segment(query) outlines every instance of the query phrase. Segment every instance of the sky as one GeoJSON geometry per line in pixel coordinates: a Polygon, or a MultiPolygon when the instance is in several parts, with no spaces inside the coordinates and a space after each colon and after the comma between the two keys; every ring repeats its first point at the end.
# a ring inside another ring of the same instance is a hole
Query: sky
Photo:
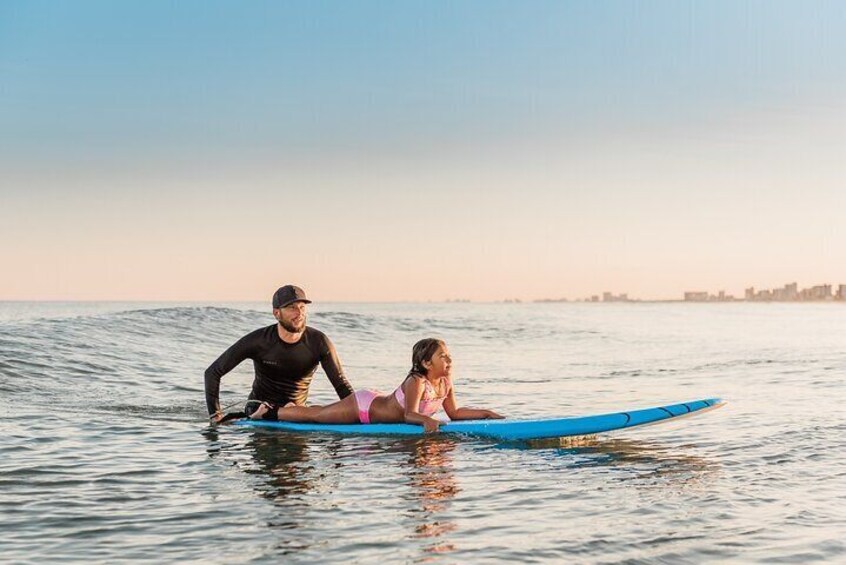
{"type": "Polygon", "coordinates": [[[846,4],[841,2],[725,1],[478,1],[446,2],[340,1],[336,2],[5,0],[0,12],[0,300],[267,300],[279,285],[295,282],[319,301],[396,301],[582,298],[607,291],[644,299],[680,298],[685,291],[725,291],[742,297],[744,288],[846,283],[846,4]]]}

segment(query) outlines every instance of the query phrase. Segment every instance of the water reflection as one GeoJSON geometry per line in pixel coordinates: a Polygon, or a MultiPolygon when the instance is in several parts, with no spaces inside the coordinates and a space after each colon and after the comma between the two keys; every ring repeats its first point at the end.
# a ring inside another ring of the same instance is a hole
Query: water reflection
{"type": "Polygon", "coordinates": [[[222,459],[227,465],[254,477],[249,488],[278,507],[261,514],[273,537],[273,553],[280,555],[341,551],[382,551],[387,539],[394,540],[403,551],[403,560],[419,563],[455,559],[468,536],[457,517],[466,515],[468,503],[480,510],[473,498],[464,498],[462,490],[474,491],[492,475],[465,461],[513,462],[531,474],[502,480],[490,487],[498,498],[497,506],[521,508],[524,503],[513,499],[513,487],[529,493],[532,488],[526,477],[537,483],[540,493],[552,493],[560,489],[566,501],[572,496],[601,499],[608,486],[637,491],[637,502],[645,508],[665,501],[670,495],[711,488],[720,464],[702,456],[698,446],[601,436],[517,444],[494,445],[469,438],[432,437],[416,438],[370,438],[280,433],[207,433],[209,457],[222,459]],[[566,484],[547,483],[552,476],[574,478],[566,484]],[[594,492],[577,494],[583,485],[598,485],[594,492]],[[497,455],[488,450],[514,450],[497,455]]]}
{"type": "Polygon", "coordinates": [[[570,468],[593,468],[615,472],[611,479],[636,482],[640,484],[685,487],[702,483],[719,472],[720,465],[713,460],[681,450],[688,448],[692,451],[696,446],[665,445],[660,443],[624,438],[611,438],[599,436],[580,436],[575,437],[536,441],[521,445],[502,445],[497,447],[527,450],[544,450],[566,460],[566,466],[570,468]]]}
{"type": "MultiPolygon", "coordinates": [[[[451,502],[461,490],[455,475],[453,457],[460,440],[446,437],[424,438],[356,438],[256,432],[231,438],[210,428],[203,434],[209,441],[207,451],[211,458],[222,457],[246,473],[261,478],[252,485],[262,497],[285,507],[269,524],[274,529],[287,531],[276,548],[283,553],[310,549],[308,539],[303,533],[313,531],[314,510],[325,510],[322,505],[335,494],[341,494],[341,504],[346,506],[354,489],[345,493],[339,482],[363,470],[380,476],[379,468],[391,460],[397,461],[403,482],[396,483],[398,494],[404,501],[402,511],[409,520],[405,539],[419,544],[420,557],[416,562],[426,562],[454,551],[451,534],[456,531],[456,524],[449,518],[451,502]]],[[[365,476],[364,489],[374,488],[365,476]]],[[[342,521],[337,524],[343,528],[347,527],[342,521]]]]}
{"type": "Polygon", "coordinates": [[[451,502],[460,491],[453,467],[453,452],[456,448],[457,440],[448,438],[424,438],[409,445],[411,451],[408,460],[409,468],[408,472],[410,489],[409,498],[411,502],[408,512],[414,526],[410,538],[426,542],[422,548],[423,556],[416,562],[426,562],[455,550],[455,546],[446,536],[456,530],[456,524],[444,516],[451,502]]]}
{"type": "Polygon", "coordinates": [[[213,458],[224,456],[228,459],[234,458],[233,464],[240,465],[245,473],[266,478],[257,489],[263,497],[272,500],[281,499],[294,495],[306,493],[312,488],[312,473],[314,469],[309,462],[309,444],[303,436],[292,435],[252,433],[248,440],[243,443],[235,441],[224,443],[216,429],[210,428],[202,434],[210,441],[206,452],[213,458]],[[246,462],[237,460],[239,454],[249,454],[252,461],[246,462]]]}
{"type": "Polygon", "coordinates": [[[265,499],[280,501],[294,495],[305,494],[314,487],[314,467],[309,460],[309,445],[304,437],[295,435],[253,433],[244,446],[244,450],[252,456],[255,465],[244,470],[248,474],[257,475],[265,479],[255,487],[265,499]]]}
{"type": "MultiPolygon", "coordinates": [[[[276,538],[275,549],[279,555],[294,554],[311,549],[314,541],[311,537],[301,535],[309,526],[309,511],[312,505],[308,498],[315,493],[329,494],[337,489],[337,473],[325,473],[325,461],[319,457],[315,461],[315,438],[296,434],[263,433],[259,431],[233,437],[224,435],[230,442],[226,443],[216,429],[211,428],[203,434],[209,441],[207,452],[211,458],[221,457],[239,468],[241,472],[260,479],[251,483],[258,495],[285,509],[267,516],[267,526],[281,534],[276,538]]],[[[338,444],[337,440],[323,438],[320,444],[320,451],[327,455],[328,460],[337,460],[338,444]]]]}

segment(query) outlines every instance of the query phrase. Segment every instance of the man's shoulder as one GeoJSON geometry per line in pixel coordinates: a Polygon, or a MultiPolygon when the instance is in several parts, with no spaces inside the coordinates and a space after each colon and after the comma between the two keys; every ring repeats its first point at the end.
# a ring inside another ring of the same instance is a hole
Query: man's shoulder
{"type": "Polygon", "coordinates": [[[334,349],[334,345],[330,338],[323,332],[307,325],[304,335],[304,341],[310,345],[310,347],[315,348],[323,352],[334,349]]]}
{"type": "Polygon", "coordinates": [[[329,341],[329,340],[325,333],[310,326],[306,326],[306,328],[303,335],[312,341],[329,341]]]}
{"type": "Polygon", "coordinates": [[[241,340],[248,341],[259,341],[266,340],[274,336],[276,329],[276,324],[259,328],[245,335],[241,340]]]}

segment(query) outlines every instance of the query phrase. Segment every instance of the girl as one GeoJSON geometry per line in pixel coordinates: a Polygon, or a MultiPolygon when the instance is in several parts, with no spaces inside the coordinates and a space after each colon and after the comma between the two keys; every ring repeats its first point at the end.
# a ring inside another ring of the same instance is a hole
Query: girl
{"type": "MultiPolygon", "coordinates": [[[[291,403],[277,410],[277,418],[282,421],[328,423],[391,423],[406,422],[423,426],[426,433],[436,432],[441,422],[432,416],[442,407],[451,420],[504,418],[491,410],[457,407],[451,375],[451,358],[444,341],[427,337],[413,346],[412,367],[404,381],[392,394],[386,395],[370,390],[360,390],[335,403],[324,406],[298,406],[291,403]]],[[[265,402],[249,417],[260,420],[273,407],[265,402]]]]}

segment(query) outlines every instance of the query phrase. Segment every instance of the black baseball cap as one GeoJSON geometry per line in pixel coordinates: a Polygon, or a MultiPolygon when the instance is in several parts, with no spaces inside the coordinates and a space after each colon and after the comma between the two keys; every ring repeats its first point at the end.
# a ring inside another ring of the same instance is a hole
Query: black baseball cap
{"type": "Polygon", "coordinates": [[[307,297],[303,289],[297,286],[291,285],[286,285],[279,288],[274,294],[272,300],[272,306],[274,309],[283,308],[295,302],[312,303],[307,297]]]}

